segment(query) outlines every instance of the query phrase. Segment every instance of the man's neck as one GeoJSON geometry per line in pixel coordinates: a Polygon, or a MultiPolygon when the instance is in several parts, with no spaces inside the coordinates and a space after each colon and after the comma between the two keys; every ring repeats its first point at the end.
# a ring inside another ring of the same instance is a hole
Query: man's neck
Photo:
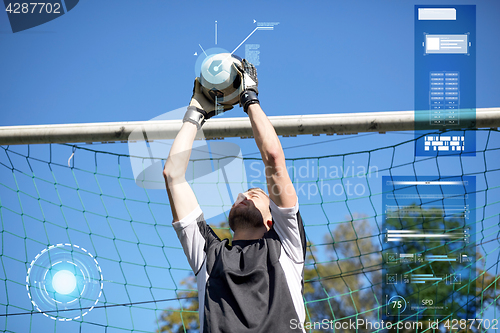
{"type": "Polygon", "coordinates": [[[262,238],[267,230],[263,225],[261,228],[251,229],[241,229],[237,230],[234,232],[233,241],[240,240],[254,240],[262,238]]]}

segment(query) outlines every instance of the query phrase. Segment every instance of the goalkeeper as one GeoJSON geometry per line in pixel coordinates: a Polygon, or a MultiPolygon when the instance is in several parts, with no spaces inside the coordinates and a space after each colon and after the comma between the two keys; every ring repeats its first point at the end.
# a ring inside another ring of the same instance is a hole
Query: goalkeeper
{"type": "Polygon", "coordinates": [[[228,221],[234,234],[231,246],[227,239],[221,241],[206,222],[193,191],[184,178],[196,134],[206,120],[216,114],[216,108],[228,110],[233,106],[216,105],[202,94],[200,80],[196,79],[191,101],[183,120],[183,124],[173,143],[163,172],[173,216],[173,224],[197,281],[199,305],[200,332],[254,333],[304,331],[299,328],[292,331],[291,323],[304,323],[305,311],[302,295],[303,287],[303,273],[306,241],[296,193],[286,168],[284,153],[274,128],[261,108],[258,98],[257,73],[253,65],[243,59],[241,66],[236,66],[241,82],[240,104],[250,119],[255,140],[264,162],[269,196],[260,188],[253,188],[244,193],[240,193],[230,211],[228,221]]]}

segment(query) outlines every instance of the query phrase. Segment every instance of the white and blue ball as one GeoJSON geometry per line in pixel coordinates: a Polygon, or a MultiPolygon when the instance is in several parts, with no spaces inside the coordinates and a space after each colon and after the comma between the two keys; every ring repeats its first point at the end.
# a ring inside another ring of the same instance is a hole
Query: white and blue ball
{"type": "Polygon", "coordinates": [[[242,64],[240,58],[229,53],[219,53],[208,56],[203,62],[201,66],[200,81],[202,86],[202,90],[206,97],[219,104],[228,105],[236,105],[239,101],[239,92],[241,81],[236,69],[231,64],[236,63],[242,64]]]}

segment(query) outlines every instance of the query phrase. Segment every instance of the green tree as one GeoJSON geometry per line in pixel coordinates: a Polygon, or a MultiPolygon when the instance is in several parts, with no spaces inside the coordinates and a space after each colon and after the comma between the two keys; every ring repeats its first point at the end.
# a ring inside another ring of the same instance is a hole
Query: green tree
{"type": "MultiPolygon", "coordinates": [[[[343,222],[336,225],[332,233],[324,236],[324,246],[316,246],[312,243],[309,249],[304,273],[305,283],[304,296],[307,308],[307,317],[306,322],[317,323],[326,320],[333,321],[338,324],[351,320],[355,322],[358,317],[366,320],[374,320],[377,316],[378,299],[380,299],[380,274],[382,262],[378,237],[365,215],[354,214],[352,219],[346,217],[347,222],[343,222]],[[317,254],[319,247],[323,248],[322,255],[327,259],[323,263],[317,254]],[[355,316],[361,313],[360,317],[355,316]]],[[[325,332],[320,327],[312,328],[312,332],[325,332]]],[[[341,332],[356,332],[348,328],[341,332]]]]}
{"type": "MultiPolygon", "coordinates": [[[[428,309],[420,312],[428,318],[419,317],[419,319],[427,319],[432,316],[431,320],[454,313],[455,318],[475,318],[475,302],[467,302],[476,296],[473,289],[463,287],[467,282],[474,279],[476,272],[474,266],[475,248],[464,241],[463,237],[455,239],[451,238],[436,237],[421,241],[391,242],[389,252],[397,253],[420,254],[421,261],[407,264],[402,262],[387,263],[388,273],[396,274],[400,277],[407,276],[411,283],[399,283],[391,286],[390,290],[397,289],[399,295],[407,295],[413,306],[421,306],[422,300],[432,300],[434,304],[428,309]],[[456,258],[465,255],[472,261],[462,262],[458,260],[454,262],[440,261],[431,261],[427,260],[427,255],[444,255],[450,258],[456,258]],[[429,274],[436,278],[443,278],[440,282],[413,283],[413,274],[429,274]],[[455,277],[460,278],[460,284],[453,284],[449,282],[455,277]]],[[[441,209],[433,208],[423,208],[414,204],[410,206],[387,213],[386,220],[386,225],[398,230],[413,231],[420,233],[443,233],[443,236],[452,236],[456,234],[463,234],[463,230],[467,228],[466,221],[463,214],[454,216],[445,216],[445,212],[441,209]]]]}
{"type": "MultiPolygon", "coordinates": [[[[429,319],[433,321],[437,320],[446,322],[447,319],[467,320],[476,318],[476,312],[482,301],[483,308],[487,305],[497,301],[499,294],[500,280],[486,270],[486,263],[480,252],[476,250],[473,240],[465,243],[463,236],[459,238],[432,238],[426,241],[412,242],[393,242],[388,252],[401,253],[418,253],[423,260],[412,264],[407,264],[398,262],[386,265],[390,267],[390,273],[411,276],[411,274],[431,274],[435,277],[444,278],[441,282],[418,284],[414,283],[391,285],[401,295],[406,295],[407,299],[412,301],[414,305],[421,306],[424,299],[433,300],[434,304],[443,308],[432,308],[419,312],[426,315],[418,318],[423,325],[422,331],[428,328],[429,319]],[[450,258],[458,258],[455,262],[426,260],[426,255],[444,255],[450,258]],[[455,275],[460,275],[461,282],[457,284],[448,283],[455,275]],[[464,254],[470,259],[464,261],[460,259],[464,254]]],[[[423,208],[415,204],[404,208],[387,212],[386,225],[398,230],[415,231],[419,233],[442,233],[449,236],[457,233],[461,233],[468,228],[464,213],[448,216],[442,209],[434,208],[423,208]]],[[[404,333],[415,332],[414,329],[394,329],[389,331],[404,333]]],[[[445,328],[443,322],[435,332],[449,332],[451,328],[445,328]]],[[[480,332],[476,326],[460,332],[480,332]]]]}

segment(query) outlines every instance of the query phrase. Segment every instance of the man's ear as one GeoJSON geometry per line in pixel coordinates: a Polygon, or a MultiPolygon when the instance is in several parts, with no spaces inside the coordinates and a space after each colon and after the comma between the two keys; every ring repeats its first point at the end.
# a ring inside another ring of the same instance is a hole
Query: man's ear
{"type": "Polygon", "coordinates": [[[266,224],[267,228],[270,229],[272,228],[273,222],[272,220],[267,220],[265,224],[266,224]]]}

